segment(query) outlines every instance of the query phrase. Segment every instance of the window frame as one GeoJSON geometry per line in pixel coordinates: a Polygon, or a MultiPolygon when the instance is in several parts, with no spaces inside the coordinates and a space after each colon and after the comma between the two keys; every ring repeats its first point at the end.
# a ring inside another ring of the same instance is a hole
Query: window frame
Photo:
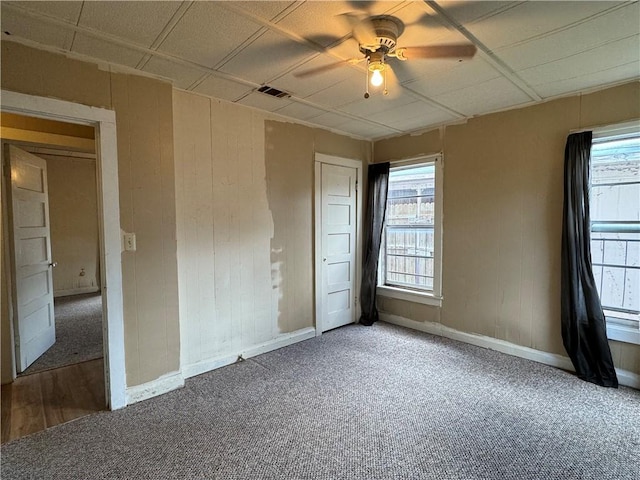
{"type": "MultiPolygon", "coordinates": [[[[616,312],[611,310],[603,309],[605,315],[607,336],[608,340],[613,340],[640,345],[640,326],[636,328],[629,326],[622,325],[616,321],[616,312]]],[[[637,119],[633,121],[600,127],[592,129],[592,145],[600,142],[604,139],[613,139],[626,136],[632,134],[640,135],[640,123],[637,119]]],[[[589,176],[589,190],[591,190],[591,172],[592,164],[591,162],[589,176]]],[[[591,240],[591,233],[594,223],[590,218],[590,242],[591,240]]]]}
{"type": "Polygon", "coordinates": [[[444,161],[442,153],[424,155],[408,159],[390,162],[390,171],[431,164],[435,166],[434,219],[434,254],[433,261],[434,265],[433,290],[429,291],[389,285],[385,285],[385,266],[384,262],[386,251],[385,241],[386,221],[383,227],[383,232],[378,269],[378,277],[377,294],[381,296],[434,306],[440,307],[442,303],[442,229],[444,161]]]}

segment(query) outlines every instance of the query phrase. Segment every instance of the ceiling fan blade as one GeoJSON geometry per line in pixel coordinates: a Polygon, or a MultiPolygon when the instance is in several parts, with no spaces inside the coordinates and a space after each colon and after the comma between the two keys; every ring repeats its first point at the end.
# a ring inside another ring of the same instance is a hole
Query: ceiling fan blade
{"type": "Polygon", "coordinates": [[[351,59],[343,60],[329,64],[297,72],[293,74],[296,78],[305,78],[319,74],[347,65],[354,65],[364,60],[366,58],[355,58],[351,59]]]}
{"type": "Polygon", "coordinates": [[[372,46],[377,45],[375,29],[369,17],[351,12],[346,12],[337,16],[344,18],[348,22],[352,29],[354,38],[362,45],[372,46]]]}
{"type": "Polygon", "coordinates": [[[376,3],[375,1],[361,0],[348,0],[347,2],[350,6],[354,8],[358,8],[364,10],[368,12],[372,6],[376,3]]]}
{"type": "Polygon", "coordinates": [[[472,44],[449,44],[447,45],[421,46],[417,47],[405,47],[396,49],[396,56],[400,59],[420,59],[443,58],[447,58],[468,59],[473,57],[477,50],[476,46],[472,44]]]}
{"type": "Polygon", "coordinates": [[[304,37],[305,40],[325,49],[326,50],[329,48],[337,46],[345,41],[345,37],[338,37],[333,35],[325,34],[320,34],[318,35],[313,35],[304,37]]]}
{"type": "MultiPolygon", "coordinates": [[[[429,28],[445,28],[449,30],[455,30],[455,28],[449,23],[445,21],[438,15],[434,13],[425,13],[420,16],[420,18],[410,23],[405,24],[405,27],[420,25],[429,28]]],[[[446,10],[455,18],[457,11],[461,10],[460,6],[454,5],[449,5],[446,10]]],[[[468,6],[463,3],[461,7],[468,8],[468,6]]]]}

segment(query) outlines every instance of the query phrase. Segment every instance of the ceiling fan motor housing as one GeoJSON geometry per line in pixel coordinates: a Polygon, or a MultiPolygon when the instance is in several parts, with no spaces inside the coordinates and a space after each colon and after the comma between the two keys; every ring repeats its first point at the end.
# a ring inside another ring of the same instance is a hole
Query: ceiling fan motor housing
{"type": "Polygon", "coordinates": [[[373,16],[369,19],[375,31],[375,44],[360,44],[360,51],[365,54],[376,51],[380,51],[385,53],[393,52],[397,43],[397,38],[404,32],[404,25],[401,20],[395,17],[387,15],[373,16]]]}

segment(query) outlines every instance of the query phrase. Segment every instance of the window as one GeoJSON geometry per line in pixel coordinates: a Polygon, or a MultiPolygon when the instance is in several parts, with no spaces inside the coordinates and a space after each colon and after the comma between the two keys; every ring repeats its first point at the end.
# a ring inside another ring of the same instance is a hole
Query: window
{"type": "Polygon", "coordinates": [[[441,198],[440,187],[442,178],[441,169],[441,156],[436,156],[405,162],[392,163],[390,171],[387,203],[381,251],[379,279],[379,293],[382,295],[439,305],[440,297],[440,226],[441,198]]]}
{"type": "Polygon", "coordinates": [[[629,127],[604,129],[594,132],[591,155],[590,189],[591,245],[593,272],[607,322],[608,338],[640,344],[640,128],[637,124],[629,127]]]}

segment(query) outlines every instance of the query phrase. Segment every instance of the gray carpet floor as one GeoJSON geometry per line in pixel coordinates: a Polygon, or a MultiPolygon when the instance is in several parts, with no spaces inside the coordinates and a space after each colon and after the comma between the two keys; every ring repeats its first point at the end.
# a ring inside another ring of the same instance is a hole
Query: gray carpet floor
{"type": "Polygon", "coordinates": [[[56,343],[20,375],[26,375],[95,359],[103,357],[102,312],[101,293],[60,297],[55,299],[54,310],[56,326],[56,343]]]}
{"type": "Polygon", "coordinates": [[[350,326],[328,332],[322,336],[187,380],[187,387],[115,412],[98,413],[1,446],[1,479],[543,479],[637,480],[640,476],[640,392],[629,388],[606,389],[581,381],[569,373],[519,358],[378,322],[374,327],[350,326]]]}

